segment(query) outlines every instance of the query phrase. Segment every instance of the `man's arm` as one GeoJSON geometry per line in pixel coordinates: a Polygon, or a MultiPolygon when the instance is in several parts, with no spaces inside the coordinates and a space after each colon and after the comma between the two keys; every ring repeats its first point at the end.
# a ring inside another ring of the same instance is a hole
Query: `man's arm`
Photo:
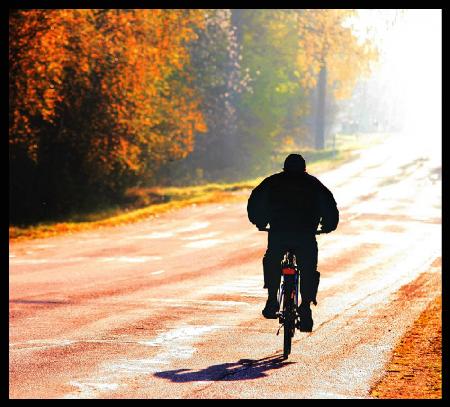
{"type": "Polygon", "coordinates": [[[320,222],[322,226],[321,228],[324,232],[328,233],[335,230],[339,222],[339,213],[336,202],[330,190],[320,183],[319,194],[319,201],[321,218],[320,222]]]}
{"type": "Polygon", "coordinates": [[[249,221],[255,225],[260,229],[266,227],[269,221],[269,202],[268,198],[269,188],[269,184],[266,177],[258,186],[254,188],[248,200],[247,209],[248,217],[249,221]]]}

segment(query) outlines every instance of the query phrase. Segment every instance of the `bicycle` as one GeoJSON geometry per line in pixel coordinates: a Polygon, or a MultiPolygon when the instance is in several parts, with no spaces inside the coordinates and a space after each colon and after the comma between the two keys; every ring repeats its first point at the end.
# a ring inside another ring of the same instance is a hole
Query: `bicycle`
{"type": "MultiPolygon", "coordinates": [[[[281,263],[281,276],[280,287],[278,291],[278,301],[280,308],[277,314],[280,324],[277,334],[278,336],[282,327],[284,327],[283,356],[286,360],[291,352],[292,337],[294,337],[296,328],[300,330],[300,319],[298,307],[300,272],[296,262],[296,257],[292,249],[287,248],[281,263]]],[[[325,232],[317,229],[316,236],[325,232]]],[[[269,228],[258,229],[269,232],[269,228]]]]}

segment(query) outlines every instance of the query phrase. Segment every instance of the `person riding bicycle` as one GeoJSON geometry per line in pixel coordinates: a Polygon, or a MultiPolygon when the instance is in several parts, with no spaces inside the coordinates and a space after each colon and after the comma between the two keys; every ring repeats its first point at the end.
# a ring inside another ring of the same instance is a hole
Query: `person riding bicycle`
{"type": "Polygon", "coordinates": [[[264,288],[268,288],[268,299],[262,313],[266,319],[276,319],[279,306],[277,295],[281,277],[280,268],[281,261],[287,249],[293,249],[300,271],[300,285],[301,303],[299,307],[300,323],[300,330],[310,332],[313,324],[310,302],[317,304],[316,297],[321,273],[317,272],[318,250],[315,234],[319,225],[325,234],[335,230],[339,222],[339,213],[336,202],[331,191],[327,188],[315,177],[307,173],[305,159],[299,154],[289,154],[285,160],[283,171],[272,175],[264,179],[258,186],[254,188],[248,200],[247,210],[249,221],[260,229],[270,225],[267,250],[263,258],[264,288]]]}

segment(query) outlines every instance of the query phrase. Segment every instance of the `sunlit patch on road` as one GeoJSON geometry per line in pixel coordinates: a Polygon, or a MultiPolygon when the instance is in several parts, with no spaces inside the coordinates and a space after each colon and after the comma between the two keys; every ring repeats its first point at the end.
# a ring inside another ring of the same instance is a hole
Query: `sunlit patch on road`
{"type": "Polygon", "coordinates": [[[175,235],[174,234],[173,232],[153,232],[153,233],[142,235],[133,236],[129,236],[128,238],[133,240],[134,239],[156,239],[169,238],[175,235]]]}
{"type": "Polygon", "coordinates": [[[159,270],[157,271],[152,272],[149,274],[153,275],[157,275],[165,273],[165,270],[159,270]]]}
{"type": "Polygon", "coordinates": [[[103,262],[112,262],[133,263],[144,263],[149,261],[160,260],[163,258],[159,256],[145,256],[135,257],[123,256],[119,256],[117,257],[104,257],[98,258],[98,261],[103,262]]]}
{"type": "MultiPolygon", "coordinates": [[[[248,307],[249,303],[244,301],[226,300],[215,299],[203,300],[195,300],[183,299],[167,298],[161,299],[148,299],[147,302],[159,304],[163,303],[165,307],[183,308],[190,307],[195,307],[198,309],[213,309],[217,311],[220,310],[236,309],[236,307],[248,307]]],[[[220,297],[223,298],[223,295],[220,297]]]]}
{"type": "MultiPolygon", "coordinates": [[[[78,391],[86,397],[90,397],[89,395],[99,391],[113,391],[117,389],[119,385],[115,383],[103,383],[99,382],[91,383],[82,383],[75,381],[73,381],[69,384],[79,389],[78,391]]],[[[64,398],[79,398],[74,395],[69,395],[64,398]]]]}
{"type": "Polygon", "coordinates": [[[176,231],[180,233],[193,231],[201,229],[208,227],[210,223],[208,222],[195,222],[190,225],[179,229],[176,231]]]}
{"type": "Polygon", "coordinates": [[[215,325],[201,326],[194,326],[185,324],[177,328],[162,333],[155,338],[136,342],[146,347],[159,348],[159,352],[151,358],[135,359],[124,358],[112,363],[105,363],[98,369],[95,377],[91,377],[84,380],[78,379],[68,383],[77,388],[75,392],[65,395],[64,398],[88,398],[101,397],[101,392],[110,392],[118,388],[117,383],[124,383],[129,382],[135,377],[155,373],[177,360],[191,358],[194,354],[196,350],[194,344],[204,335],[213,332],[221,327],[215,325]]]}
{"type": "Polygon", "coordinates": [[[184,246],[184,247],[191,248],[196,248],[203,249],[210,248],[226,242],[224,240],[216,239],[208,239],[206,240],[201,240],[192,242],[185,245],[184,246]]]}
{"type": "MultiPolygon", "coordinates": [[[[218,328],[214,326],[192,326],[186,325],[161,334],[157,337],[151,340],[137,342],[140,344],[147,346],[161,346],[166,347],[171,349],[172,348],[169,344],[174,342],[172,341],[182,342],[186,340],[188,341],[192,340],[201,335],[212,331],[218,328]]],[[[176,355],[178,353],[177,349],[174,349],[176,355]]],[[[170,353],[175,353],[171,351],[170,353]]]]}
{"type": "Polygon", "coordinates": [[[247,246],[250,247],[264,247],[264,244],[266,243],[255,242],[247,246]]]}
{"type": "Polygon", "coordinates": [[[23,264],[31,264],[29,265],[36,264],[42,264],[49,263],[52,261],[48,259],[16,259],[15,261],[14,259],[14,264],[20,265],[23,264]]]}
{"type": "Polygon", "coordinates": [[[234,281],[215,286],[211,286],[205,289],[204,292],[206,294],[222,294],[226,293],[227,295],[236,294],[246,297],[255,297],[259,298],[266,297],[266,290],[262,288],[263,284],[263,279],[262,272],[261,270],[261,275],[254,276],[235,280],[234,281]]]}
{"type": "Polygon", "coordinates": [[[70,258],[52,259],[29,259],[17,258],[17,257],[13,259],[12,258],[11,263],[18,265],[28,265],[51,264],[59,264],[77,262],[81,262],[87,260],[87,258],[85,257],[74,257],[70,258]]]}
{"type": "Polygon", "coordinates": [[[202,234],[185,237],[181,238],[183,240],[195,240],[206,239],[217,235],[222,232],[216,231],[211,232],[202,234]]]}

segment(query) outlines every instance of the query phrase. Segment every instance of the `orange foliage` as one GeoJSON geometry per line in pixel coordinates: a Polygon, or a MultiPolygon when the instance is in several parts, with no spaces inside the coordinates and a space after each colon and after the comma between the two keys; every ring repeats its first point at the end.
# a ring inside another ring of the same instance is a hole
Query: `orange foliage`
{"type": "Polygon", "coordinates": [[[369,62],[377,58],[377,52],[370,42],[359,43],[351,28],[348,24],[348,19],[355,15],[355,10],[333,9],[308,9],[300,11],[297,15],[299,38],[299,51],[297,60],[298,74],[301,84],[306,88],[312,88],[316,86],[319,72],[323,66],[327,68],[328,85],[332,87],[335,97],[339,98],[348,97],[360,75],[369,72],[369,62]]]}
{"type": "Polygon", "coordinates": [[[39,137],[43,124],[59,126],[61,138],[64,133],[64,111],[73,111],[87,105],[85,96],[94,93],[100,96],[94,108],[102,113],[89,126],[89,146],[86,159],[96,163],[107,173],[118,166],[136,173],[154,169],[167,160],[184,157],[192,150],[194,133],[206,131],[197,96],[189,85],[190,79],[184,72],[185,65],[189,63],[188,43],[196,39],[195,29],[204,26],[204,14],[203,10],[161,10],[157,9],[115,10],[74,9],[70,10],[15,10],[10,13],[10,37],[9,50],[10,72],[10,144],[24,144],[33,158],[38,161],[39,137]]]}

